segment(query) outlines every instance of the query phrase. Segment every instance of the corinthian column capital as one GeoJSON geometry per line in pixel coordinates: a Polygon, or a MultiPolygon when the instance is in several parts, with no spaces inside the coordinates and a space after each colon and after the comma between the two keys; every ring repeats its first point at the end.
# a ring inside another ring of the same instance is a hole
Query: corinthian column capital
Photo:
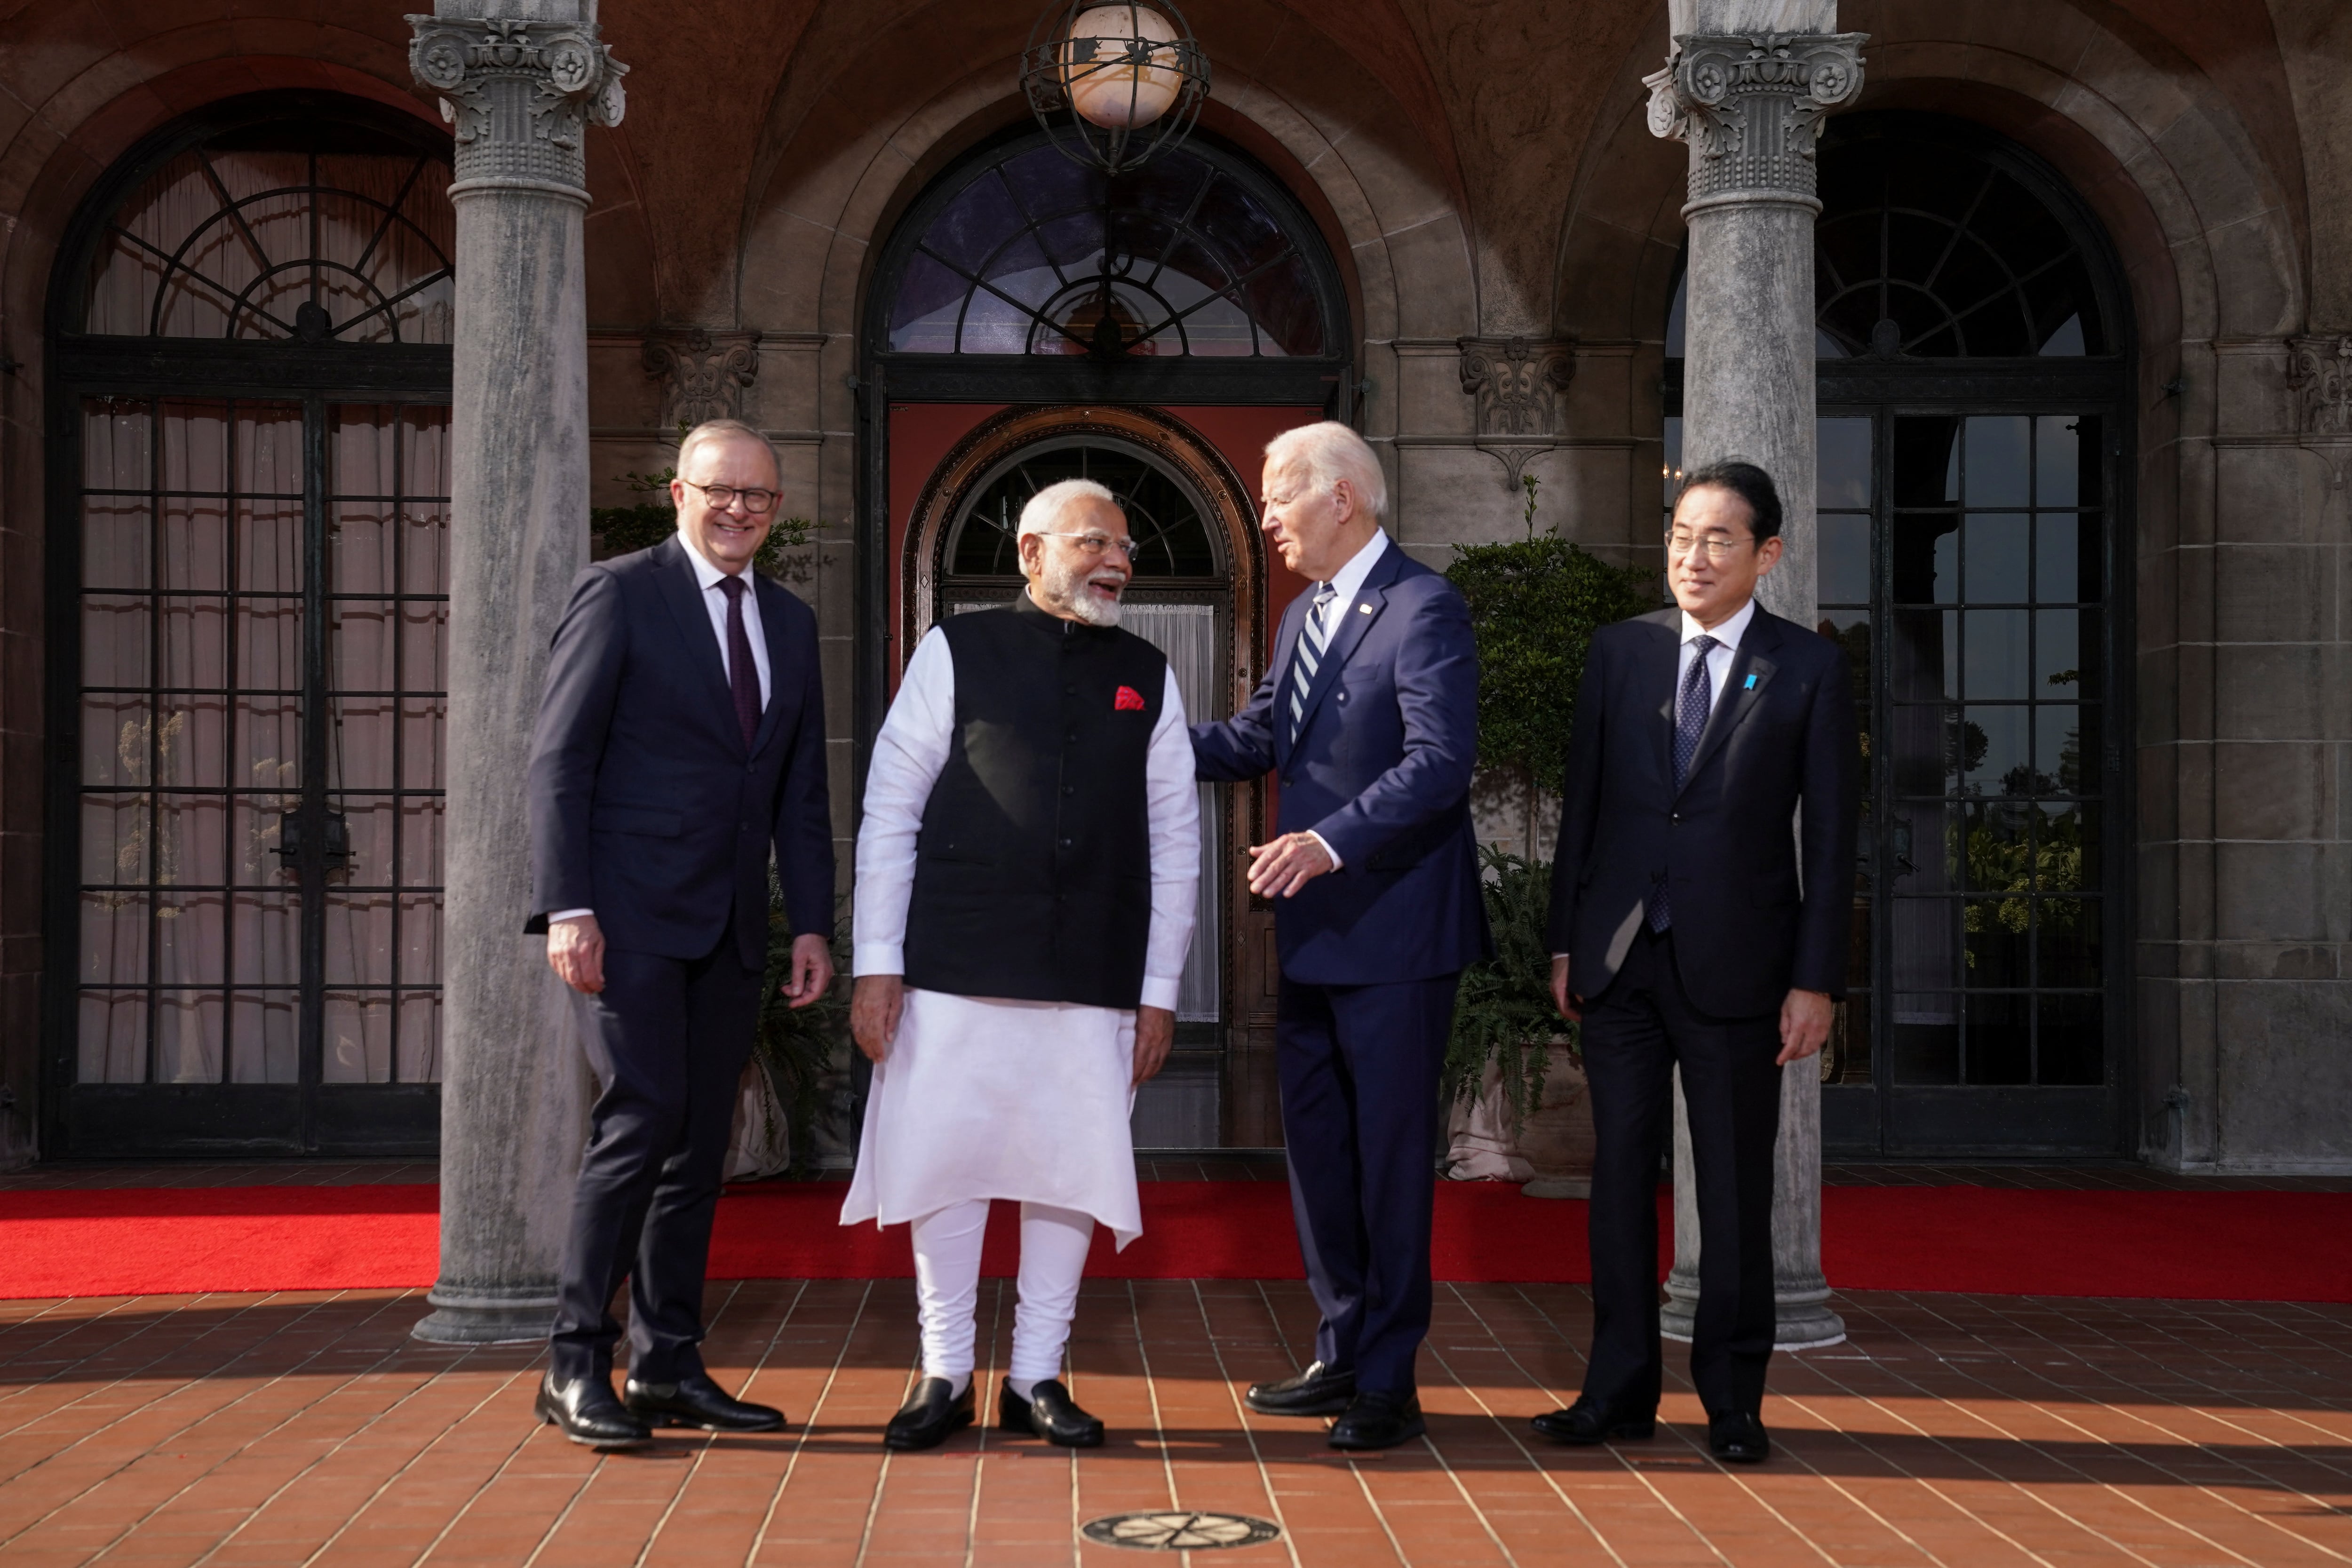
{"type": "Polygon", "coordinates": [[[623,79],[628,68],[613,59],[594,23],[500,19],[451,19],[412,14],[411,68],[416,82],[439,95],[442,115],[455,126],[455,197],[487,189],[530,190],[587,201],[582,139],[585,123],[618,125],[625,110],[623,79]]]}
{"type": "Polygon", "coordinates": [[[1643,79],[1650,91],[1647,121],[1654,135],[1686,142],[1691,148],[1688,193],[1692,204],[1711,204],[1717,199],[1793,199],[1818,208],[1815,148],[1824,113],[1858,97],[1864,78],[1860,49],[1869,35],[1844,33],[1822,35],[1679,36],[1665,68],[1643,79]]]}

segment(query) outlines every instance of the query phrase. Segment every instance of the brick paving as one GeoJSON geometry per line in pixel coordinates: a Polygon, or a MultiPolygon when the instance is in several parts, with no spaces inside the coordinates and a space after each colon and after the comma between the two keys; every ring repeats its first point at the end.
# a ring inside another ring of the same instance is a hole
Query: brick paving
{"type": "MultiPolygon", "coordinates": [[[[365,1292],[0,1302],[0,1563],[8,1568],[446,1564],[912,1565],[1149,1562],[1147,1555],[1078,1541],[1084,1521],[1129,1510],[1229,1510],[1275,1521],[1285,1534],[1234,1560],[1300,1564],[1943,1565],[2134,1563],[2160,1568],[2352,1563],[2352,1309],[1894,1294],[1847,1295],[1849,1343],[1777,1362],[1767,1416],[1780,1446],[1772,1464],[1733,1472],[1711,1462],[1688,1385],[1675,1379],[1654,1442],[1570,1451],[1532,1437],[1524,1418],[1567,1398],[1579,1380],[1590,1305],[1578,1287],[1444,1286],[1422,1375],[1431,1440],[1350,1463],[1322,1446],[1318,1425],[1249,1415],[1238,1390],[1304,1356],[1314,1310],[1297,1284],[1097,1281],[1087,1286],[1072,1353],[1076,1393],[1112,1426],[1109,1447],[1079,1456],[978,1429],[928,1455],[885,1456],[878,1433],[911,1379],[913,1304],[908,1281],[713,1284],[710,1361],[721,1378],[793,1415],[788,1433],[740,1439],[667,1435],[649,1455],[596,1457],[530,1419],[538,1356],[521,1349],[450,1351],[405,1337],[425,1306],[416,1293],[365,1292]]],[[[987,1281],[982,1301],[992,1388],[1008,1348],[1011,1289],[987,1281]]]]}

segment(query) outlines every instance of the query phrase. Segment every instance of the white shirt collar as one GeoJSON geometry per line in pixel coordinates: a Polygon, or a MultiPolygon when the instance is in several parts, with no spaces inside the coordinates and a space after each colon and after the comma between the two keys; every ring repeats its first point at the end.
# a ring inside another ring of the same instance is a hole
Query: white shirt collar
{"type": "Polygon", "coordinates": [[[1336,604],[1343,609],[1353,601],[1371,570],[1387,549],[1388,539],[1383,529],[1376,527],[1373,536],[1328,581],[1334,591],[1336,604]]]}
{"type": "MultiPolygon", "coordinates": [[[[720,580],[730,575],[708,561],[681,527],[677,535],[688,554],[697,578],[699,590],[707,594],[717,586],[720,580]]],[[[747,574],[744,577],[747,587],[753,586],[747,574]]]]}
{"type": "Polygon", "coordinates": [[[1738,611],[1710,631],[1686,612],[1682,613],[1681,644],[1687,644],[1699,636],[1710,636],[1727,649],[1737,653],[1758,607],[1752,595],[1738,611]]]}

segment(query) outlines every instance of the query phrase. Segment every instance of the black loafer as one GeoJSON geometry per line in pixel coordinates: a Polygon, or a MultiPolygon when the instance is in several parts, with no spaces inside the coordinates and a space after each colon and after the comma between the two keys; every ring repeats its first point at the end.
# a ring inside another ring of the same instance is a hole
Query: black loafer
{"type": "Polygon", "coordinates": [[[1327,1440],[1331,1447],[1347,1450],[1373,1450],[1391,1447],[1424,1435],[1426,1429],[1416,1394],[1410,1392],[1399,1393],[1369,1390],[1359,1393],[1333,1426],[1327,1440]]]}
{"type": "Polygon", "coordinates": [[[1318,1361],[1288,1379],[1250,1385],[1244,1399],[1250,1409],[1263,1415],[1290,1416],[1338,1415],[1346,1411],[1356,1394],[1356,1380],[1353,1371],[1334,1370],[1318,1361]]]}
{"type": "Polygon", "coordinates": [[[1769,1456],[1769,1441],[1759,1416],[1743,1412],[1732,1412],[1709,1416],[1708,1448],[1717,1459],[1728,1463],[1761,1463],[1769,1456]]]}
{"type": "Polygon", "coordinates": [[[647,1447],[653,1439],[649,1427],[623,1406],[605,1378],[591,1377],[561,1384],[551,1372],[543,1378],[535,1401],[535,1412],[543,1422],[556,1426],[570,1441],[604,1451],[647,1447]]]}
{"type": "Polygon", "coordinates": [[[1095,1447],[1104,1444],[1105,1425],[1077,1405],[1064,1384],[1055,1379],[1042,1380],[1034,1385],[1030,1398],[1024,1401],[1014,1392],[1008,1378],[1000,1394],[1000,1426],[1004,1429],[1041,1437],[1055,1445],[1068,1447],[1095,1447]]]}
{"type": "Polygon", "coordinates": [[[624,1402],[628,1411],[650,1426],[667,1426],[690,1427],[710,1432],[756,1432],[779,1430],[785,1426],[784,1413],[772,1407],[737,1400],[719,1388],[706,1373],[692,1373],[673,1384],[642,1383],[631,1377],[625,1385],[624,1402]]]}
{"type": "Polygon", "coordinates": [[[1653,1438],[1655,1432],[1654,1412],[1637,1415],[1615,1411],[1596,1400],[1580,1397],[1572,1406],[1533,1417],[1529,1424],[1537,1433],[1555,1441],[1574,1446],[1589,1446],[1613,1440],[1653,1438]]]}
{"type": "Polygon", "coordinates": [[[973,1424],[976,1406],[974,1384],[969,1379],[961,1395],[951,1393],[952,1384],[945,1378],[925,1377],[919,1381],[909,1398],[885,1427],[884,1447],[894,1451],[916,1451],[936,1447],[956,1430],[973,1424]]]}

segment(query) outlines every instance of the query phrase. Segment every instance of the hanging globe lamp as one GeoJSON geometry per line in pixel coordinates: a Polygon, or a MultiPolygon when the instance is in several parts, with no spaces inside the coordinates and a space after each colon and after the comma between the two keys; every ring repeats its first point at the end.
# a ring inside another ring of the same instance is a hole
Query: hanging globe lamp
{"type": "Polygon", "coordinates": [[[1209,62],[1172,0],[1055,0],[1034,24],[1023,56],[1022,82],[1025,99],[1057,148],[1077,163],[1115,174],[1139,166],[1160,152],[1181,143],[1196,120],[1209,86],[1209,62]]]}

